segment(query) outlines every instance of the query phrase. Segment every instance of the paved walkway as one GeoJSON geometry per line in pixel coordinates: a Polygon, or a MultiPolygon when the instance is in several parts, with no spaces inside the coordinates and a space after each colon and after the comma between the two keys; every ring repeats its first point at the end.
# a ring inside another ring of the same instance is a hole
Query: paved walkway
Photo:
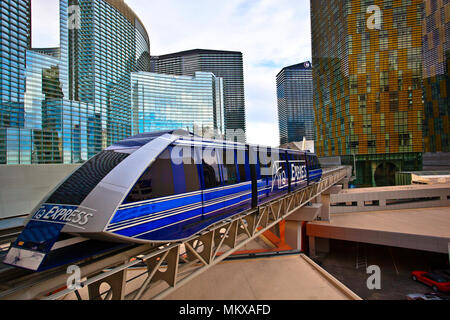
{"type": "Polygon", "coordinates": [[[319,271],[317,266],[305,256],[290,256],[240,261],[232,261],[221,263],[179,289],[168,297],[167,300],[349,300],[358,299],[357,296],[332,277],[319,271]]]}

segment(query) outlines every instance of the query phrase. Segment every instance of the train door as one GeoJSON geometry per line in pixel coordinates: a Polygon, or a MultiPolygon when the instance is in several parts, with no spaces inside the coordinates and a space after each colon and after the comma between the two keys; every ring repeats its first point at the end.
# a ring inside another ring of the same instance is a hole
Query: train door
{"type": "Polygon", "coordinates": [[[259,158],[261,174],[261,181],[258,185],[258,189],[260,203],[265,203],[275,198],[277,198],[287,193],[289,188],[289,173],[287,165],[287,157],[285,152],[283,151],[278,152],[278,149],[271,149],[259,148],[259,158]]]}
{"type": "Polygon", "coordinates": [[[203,154],[202,159],[203,187],[202,195],[203,209],[203,217],[204,219],[219,212],[223,208],[222,199],[223,188],[221,182],[220,163],[218,155],[217,149],[212,147],[203,147],[202,150],[203,154]]]}
{"type": "Polygon", "coordinates": [[[246,156],[246,148],[239,147],[237,148],[233,148],[225,149],[222,157],[223,187],[222,198],[221,198],[223,205],[223,214],[229,216],[249,209],[251,205],[251,183],[250,174],[246,169],[248,162],[248,152],[246,156]]]}
{"type": "Polygon", "coordinates": [[[272,181],[272,171],[271,150],[270,148],[267,149],[259,146],[258,151],[258,165],[260,169],[260,174],[261,178],[258,182],[258,193],[259,203],[262,204],[270,200],[271,189],[272,181]]]}
{"type": "Polygon", "coordinates": [[[258,160],[257,148],[255,147],[251,147],[250,145],[249,150],[249,156],[250,168],[252,187],[251,192],[252,190],[252,200],[251,207],[255,209],[258,205],[258,184],[261,179],[261,175],[258,160]]]}
{"type": "Polygon", "coordinates": [[[240,201],[241,207],[245,210],[250,209],[251,205],[252,197],[252,179],[250,163],[249,150],[248,146],[244,146],[246,147],[237,151],[237,164],[239,180],[239,189],[240,201]]]}

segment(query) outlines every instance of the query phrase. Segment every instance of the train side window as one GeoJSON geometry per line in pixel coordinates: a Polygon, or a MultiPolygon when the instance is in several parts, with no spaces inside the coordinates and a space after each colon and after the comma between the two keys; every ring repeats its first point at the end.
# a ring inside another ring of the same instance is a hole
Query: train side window
{"type": "Polygon", "coordinates": [[[205,189],[216,188],[220,186],[220,174],[218,160],[216,153],[216,150],[208,148],[204,150],[203,163],[203,172],[205,185],[205,189]]]}
{"type": "Polygon", "coordinates": [[[224,151],[223,149],[223,172],[224,184],[225,186],[237,184],[238,181],[236,165],[235,160],[235,151],[230,149],[229,150],[225,149],[224,151]]]}
{"type": "Polygon", "coordinates": [[[172,163],[169,150],[165,150],[156,160],[144,173],[140,178],[127,197],[124,203],[131,203],[144,201],[166,197],[174,195],[172,163]]]}
{"type": "Polygon", "coordinates": [[[287,165],[287,158],[288,160],[287,153],[285,151],[281,151],[280,149],[280,157],[279,164],[287,176],[289,175],[289,169],[287,165]]]}
{"type": "Polygon", "coordinates": [[[195,161],[192,155],[193,155],[194,150],[191,149],[191,153],[190,155],[186,152],[184,151],[189,151],[184,149],[183,152],[184,174],[185,175],[186,191],[188,193],[198,191],[200,190],[200,182],[199,178],[198,167],[195,163],[195,161]]]}
{"type": "Polygon", "coordinates": [[[247,176],[246,170],[246,166],[249,165],[249,156],[248,151],[240,150],[238,150],[238,155],[237,159],[239,160],[238,165],[238,169],[239,173],[240,183],[243,183],[251,180],[251,178],[247,176]]]}
{"type": "Polygon", "coordinates": [[[272,151],[269,147],[268,149],[263,148],[259,148],[259,151],[258,158],[260,161],[260,165],[261,175],[263,178],[272,177],[272,151]]]}

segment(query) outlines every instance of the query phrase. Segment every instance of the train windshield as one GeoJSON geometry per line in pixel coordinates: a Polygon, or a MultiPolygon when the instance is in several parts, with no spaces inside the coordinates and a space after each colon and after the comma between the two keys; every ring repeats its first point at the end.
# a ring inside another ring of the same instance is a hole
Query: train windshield
{"type": "Polygon", "coordinates": [[[173,146],[171,146],[160,155],[146,170],[132,189],[126,198],[123,204],[128,204],[162,198],[180,194],[194,192],[200,190],[200,183],[197,165],[195,163],[193,157],[193,149],[190,147],[177,150],[173,153],[173,146]]]}
{"type": "Polygon", "coordinates": [[[103,151],[88,161],[65,181],[50,197],[46,202],[49,204],[74,205],[80,205],[94,188],[116,167],[129,156],[129,154],[112,151],[103,151]]]}

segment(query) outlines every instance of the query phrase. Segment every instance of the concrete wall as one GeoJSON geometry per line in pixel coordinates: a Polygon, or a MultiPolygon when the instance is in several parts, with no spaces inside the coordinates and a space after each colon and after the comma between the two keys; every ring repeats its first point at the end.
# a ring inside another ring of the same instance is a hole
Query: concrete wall
{"type": "Polygon", "coordinates": [[[38,203],[66,177],[81,165],[0,165],[0,219],[24,215],[30,213],[38,203]]]}
{"type": "Polygon", "coordinates": [[[423,158],[423,171],[437,171],[450,170],[450,153],[448,152],[443,152],[439,153],[424,153],[423,158]]]}
{"type": "Polygon", "coordinates": [[[338,214],[354,212],[364,212],[421,208],[444,207],[450,206],[450,184],[437,184],[435,185],[414,185],[408,186],[386,187],[346,190],[330,196],[330,214],[338,214]]]}
{"type": "Polygon", "coordinates": [[[342,165],[341,157],[323,157],[318,159],[322,167],[337,167],[342,165]]]}

